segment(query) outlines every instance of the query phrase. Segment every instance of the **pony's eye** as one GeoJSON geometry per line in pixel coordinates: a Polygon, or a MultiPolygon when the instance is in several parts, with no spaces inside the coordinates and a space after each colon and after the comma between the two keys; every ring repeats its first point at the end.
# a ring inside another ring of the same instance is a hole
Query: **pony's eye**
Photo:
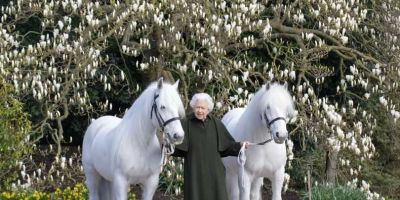
{"type": "Polygon", "coordinates": [[[161,104],[160,109],[165,109],[165,107],[166,106],[162,105],[161,104]]]}

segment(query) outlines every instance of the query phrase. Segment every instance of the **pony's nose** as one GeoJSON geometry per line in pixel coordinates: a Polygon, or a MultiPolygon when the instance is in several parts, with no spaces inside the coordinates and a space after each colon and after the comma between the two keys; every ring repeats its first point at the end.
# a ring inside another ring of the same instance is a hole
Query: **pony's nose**
{"type": "Polygon", "coordinates": [[[173,135],[173,137],[175,140],[176,141],[181,141],[183,138],[183,136],[179,135],[176,133],[173,135]]]}
{"type": "Polygon", "coordinates": [[[275,133],[275,137],[274,140],[276,143],[281,144],[287,139],[287,132],[283,131],[283,132],[276,131],[275,133]]]}
{"type": "Polygon", "coordinates": [[[275,135],[277,138],[285,138],[287,136],[287,132],[281,132],[277,131],[275,135]]]}

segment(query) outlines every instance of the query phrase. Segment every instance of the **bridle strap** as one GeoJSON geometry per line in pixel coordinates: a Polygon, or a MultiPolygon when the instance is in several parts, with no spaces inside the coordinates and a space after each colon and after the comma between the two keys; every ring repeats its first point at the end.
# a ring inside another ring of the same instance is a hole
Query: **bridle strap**
{"type": "Polygon", "coordinates": [[[173,121],[177,120],[181,120],[180,119],[179,117],[174,117],[172,118],[171,118],[163,123],[163,127],[165,127],[165,126],[173,121]]]}
{"type": "Polygon", "coordinates": [[[172,122],[176,120],[180,120],[180,118],[178,117],[173,117],[164,122],[164,120],[161,115],[157,106],[156,101],[156,100],[159,96],[159,94],[155,94],[153,100],[152,108],[151,109],[150,117],[152,120],[153,115],[153,111],[158,123],[160,128],[163,135],[163,141],[161,149],[161,152],[162,156],[160,166],[162,172],[162,170],[164,165],[166,164],[167,160],[167,156],[172,154],[173,153],[175,148],[173,144],[170,143],[170,140],[168,136],[165,136],[164,130],[167,125],[172,122]]]}
{"type": "Polygon", "coordinates": [[[272,141],[274,139],[271,138],[262,142],[256,143],[251,143],[254,145],[263,145],[272,141]]]}
{"type": "MultiPolygon", "coordinates": [[[[284,120],[285,122],[285,118],[281,117],[274,118],[273,120],[269,121],[267,116],[265,112],[264,113],[263,112],[266,123],[268,126],[269,127],[275,122],[279,120],[284,120]]],[[[272,141],[273,139],[271,138],[269,139],[268,139],[262,142],[256,143],[249,143],[252,145],[263,145],[272,141]]]]}
{"type": "Polygon", "coordinates": [[[176,120],[180,120],[180,118],[179,117],[175,117],[171,118],[166,121],[164,121],[164,120],[159,112],[157,105],[155,100],[160,96],[157,94],[154,96],[153,103],[151,111],[151,115],[150,117],[152,120],[153,112],[154,111],[155,116],[160,126],[162,131],[164,131],[165,126],[172,122],[176,120]]]}
{"type": "Polygon", "coordinates": [[[279,117],[272,119],[274,120],[269,121],[267,116],[265,112],[263,113],[266,123],[268,126],[269,127],[275,122],[279,120],[283,120],[286,121],[284,117],[279,117]]]}
{"type": "Polygon", "coordinates": [[[268,126],[270,126],[275,122],[279,120],[284,120],[285,122],[285,118],[281,117],[278,117],[274,119],[268,123],[268,126]]]}

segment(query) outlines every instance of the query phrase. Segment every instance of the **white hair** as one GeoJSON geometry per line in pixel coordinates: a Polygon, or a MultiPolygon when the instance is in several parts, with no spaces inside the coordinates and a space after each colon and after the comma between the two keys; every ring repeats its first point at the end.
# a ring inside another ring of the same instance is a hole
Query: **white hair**
{"type": "Polygon", "coordinates": [[[196,104],[199,100],[203,100],[207,102],[208,106],[209,113],[210,112],[212,111],[214,107],[214,103],[210,95],[206,93],[197,93],[195,94],[194,94],[190,102],[190,107],[194,109],[196,105],[196,104]]]}

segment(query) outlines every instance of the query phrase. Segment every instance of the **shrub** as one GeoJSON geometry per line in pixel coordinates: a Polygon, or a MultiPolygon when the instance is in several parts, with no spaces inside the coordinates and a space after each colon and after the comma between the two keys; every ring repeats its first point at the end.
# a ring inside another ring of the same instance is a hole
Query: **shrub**
{"type": "MultiPolygon", "coordinates": [[[[312,198],[314,200],[329,200],[333,199],[338,200],[363,200],[367,199],[367,197],[361,190],[355,189],[345,186],[324,185],[320,185],[313,188],[312,189],[312,194],[311,192],[312,198]]],[[[308,199],[308,198],[307,194],[304,199],[308,199]]]]}
{"type": "Polygon", "coordinates": [[[178,196],[182,194],[183,188],[183,159],[179,158],[170,158],[164,167],[163,171],[160,175],[160,180],[159,184],[161,189],[165,191],[165,193],[174,196],[178,196]]]}
{"type": "MultiPolygon", "coordinates": [[[[4,192],[0,194],[0,199],[5,200],[18,200],[22,199],[29,200],[84,200],[88,199],[88,191],[85,185],[79,183],[73,188],[68,187],[64,190],[58,189],[53,193],[47,193],[35,191],[31,192],[27,192],[23,191],[19,192],[4,192]]],[[[135,195],[130,193],[128,199],[131,200],[136,200],[136,199],[135,195]]]]}
{"type": "Polygon", "coordinates": [[[20,159],[29,152],[32,146],[27,144],[28,142],[29,133],[31,126],[27,113],[23,112],[23,104],[13,97],[13,90],[11,86],[5,83],[4,84],[0,77],[0,180],[2,180],[0,184],[0,191],[10,186],[10,182],[17,177],[17,170],[13,170],[20,159]]]}

